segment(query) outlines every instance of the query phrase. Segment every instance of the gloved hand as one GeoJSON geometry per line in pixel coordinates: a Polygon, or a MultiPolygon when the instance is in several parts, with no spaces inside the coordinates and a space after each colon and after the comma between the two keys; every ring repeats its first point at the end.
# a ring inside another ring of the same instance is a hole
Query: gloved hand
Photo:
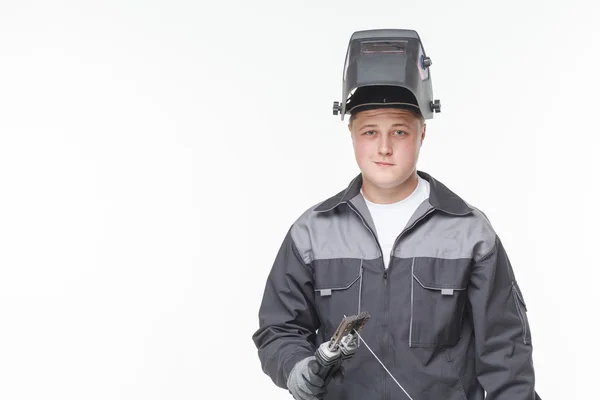
{"type": "Polygon", "coordinates": [[[287,386],[290,393],[291,393],[295,400],[319,400],[325,392],[324,380],[310,370],[309,366],[310,360],[315,360],[315,356],[311,356],[299,361],[293,368],[287,380],[287,386]]]}

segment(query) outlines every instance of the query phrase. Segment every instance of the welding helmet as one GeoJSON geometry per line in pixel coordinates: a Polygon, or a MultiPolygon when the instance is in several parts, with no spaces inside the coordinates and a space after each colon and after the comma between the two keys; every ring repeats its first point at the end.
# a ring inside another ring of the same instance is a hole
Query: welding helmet
{"type": "Polygon", "coordinates": [[[341,120],[347,114],[352,114],[367,109],[388,107],[401,108],[411,108],[419,112],[426,119],[432,119],[434,112],[438,113],[442,110],[440,100],[434,100],[430,68],[432,61],[426,54],[418,33],[414,30],[396,29],[377,29],[353,32],[349,42],[343,72],[342,99],[333,103],[333,115],[341,114],[341,120]]]}

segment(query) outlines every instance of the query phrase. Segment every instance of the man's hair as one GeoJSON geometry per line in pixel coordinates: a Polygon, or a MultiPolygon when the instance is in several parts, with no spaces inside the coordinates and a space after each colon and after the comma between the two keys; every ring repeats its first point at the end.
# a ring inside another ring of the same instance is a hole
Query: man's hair
{"type": "MultiPolygon", "coordinates": [[[[408,108],[405,110],[411,113],[415,118],[419,119],[421,127],[425,126],[425,120],[423,116],[420,111],[415,110],[408,108]]],[[[349,123],[351,127],[356,117],[356,114],[351,114],[349,119],[349,123]]]]}

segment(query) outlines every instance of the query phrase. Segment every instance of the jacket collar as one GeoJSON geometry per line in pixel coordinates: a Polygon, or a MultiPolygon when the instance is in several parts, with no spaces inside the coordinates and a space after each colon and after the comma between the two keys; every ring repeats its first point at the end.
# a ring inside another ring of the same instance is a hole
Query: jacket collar
{"type": "MultiPolygon", "coordinates": [[[[455,215],[466,215],[474,210],[466,202],[440,182],[427,173],[418,170],[417,174],[421,177],[429,182],[430,186],[430,192],[429,201],[433,208],[455,215]]],[[[360,194],[360,190],[362,186],[362,174],[358,174],[349,184],[346,189],[327,199],[315,208],[315,212],[323,212],[332,210],[342,204],[346,203],[360,194]]]]}

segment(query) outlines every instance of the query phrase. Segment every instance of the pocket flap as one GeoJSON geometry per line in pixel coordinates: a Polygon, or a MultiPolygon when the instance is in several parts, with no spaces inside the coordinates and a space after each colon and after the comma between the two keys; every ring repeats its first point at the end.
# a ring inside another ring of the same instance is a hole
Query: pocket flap
{"type": "Polygon", "coordinates": [[[468,286],[471,263],[471,259],[450,259],[428,258],[416,258],[414,261],[413,276],[418,283],[424,288],[434,290],[440,290],[443,294],[452,295],[454,290],[465,290],[468,286]]]}
{"type": "Polygon", "coordinates": [[[342,290],[347,289],[355,283],[360,278],[362,263],[362,259],[326,259],[324,260],[316,260],[314,264],[315,278],[315,291],[322,291],[324,295],[329,293],[333,290],[342,290]]]}
{"type": "Polygon", "coordinates": [[[526,312],[527,310],[528,312],[527,307],[524,298],[524,297],[518,284],[516,281],[513,281],[512,283],[513,289],[517,296],[519,300],[523,306],[526,312]]]}

